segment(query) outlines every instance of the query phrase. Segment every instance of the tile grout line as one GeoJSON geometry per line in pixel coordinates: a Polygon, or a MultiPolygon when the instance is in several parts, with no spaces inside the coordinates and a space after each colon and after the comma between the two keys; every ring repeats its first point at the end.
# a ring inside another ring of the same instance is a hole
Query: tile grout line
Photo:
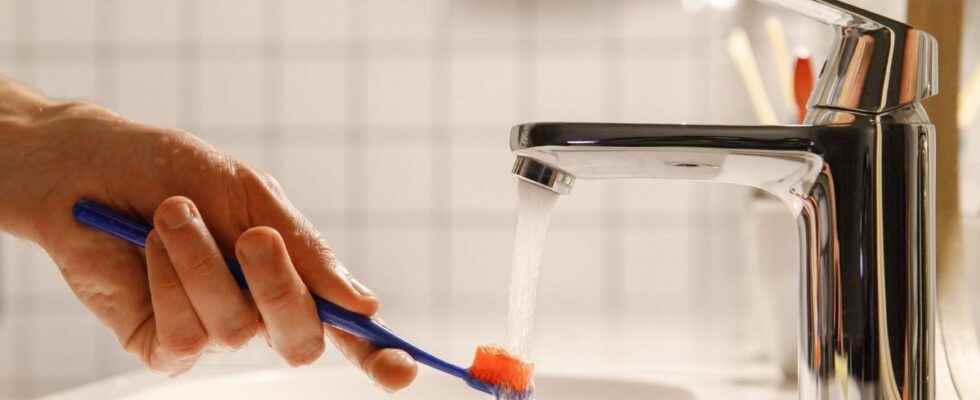
{"type": "Polygon", "coordinates": [[[430,210],[431,214],[430,253],[432,260],[429,280],[431,288],[428,308],[433,317],[446,317],[451,310],[450,302],[453,292],[453,272],[452,257],[455,245],[451,207],[452,199],[453,170],[451,165],[453,141],[447,125],[452,109],[450,104],[451,82],[451,25],[453,9],[451,1],[438,1],[439,12],[432,22],[433,30],[430,79],[430,129],[432,133],[431,150],[434,157],[431,165],[433,200],[430,210]]]}
{"type": "MultiPolygon", "coordinates": [[[[33,82],[36,74],[36,47],[34,33],[36,26],[36,12],[33,2],[25,0],[20,0],[15,3],[16,8],[14,12],[19,16],[15,20],[15,38],[17,44],[14,54],[14,61],[23,76],[19,77],[20,81],[33,82]]],[[[36,373],[31,350],[31,345],[33,337],[32,332],[39,328],[24,320],[12,333],[14,359],[20,360],[20,371],[30,371],[30,376],[14,378],[13,391],[14,395],[26,397],[33,394],[36,383],[35,379],[36,373]]],[[[35,306],[33,296],[22,296],[27,297],[15,302],[18,309],[28,315],[34,314],[35,306]]],[[[23,272],[19,276],[20,286],[26,288],[35,288],[31,274],[23,272]]],[[[24,257],[26,251],[18,251],[18,258],[24,257]]],[[[13,262],[14,266],[28,263],[13,262]]],[[[36,323],[36,319],[29,322],[36,323]]]]}
{"type": "Polygon", "coordinates": [[[263,111],[262,133],[260,140],[263,150],[262,160],[272,176],[279,176],[286,169],[284,163],[287,158],[282,155],[284,148],[279,126],[283,121],[280,107],[283,100],[283,87],[282,76],[284,69],[282,53],[283,39],[282,11],[281,2],[275,1],[266,1],[262,3],[264,9],[263,18],[264,28],[262,44],[263,51],[262,62],[262,79],[260,91],[264,102],[263,111]]]}
{"type": "Polygon", "coordinates": [[[519,8],[520,28],[523,35],[518,37],[518,63],[519,67],[517,87],[523,89],[523,94],[515,93],[516,98],[514,104],[517,109],[515,114],[519,119],[518,123],[531,120],[537,113],[536,103],[537,99],[537,84],[536,67],[537,61],[536,52],[538,44],[537,31],[537,10],[538,0],[529,0],[522,3],[523,7],[519,8]]]}
{"type": "Polygon", "coordinates": [[[196,2],[192,0],[184,0],[179,3],[178,17],[179,31],[177,58],[178,62],[177,81],[180,103],[177,112],[177,120],[180,128],[193,132],[200,128],[200,122],[198,112],[201,94],[198,85],[200,81],[200,67],[201,57],[199,49],[201,45],[199,37],[200,33],[201,14],[196,2]]]}
{"type": "MultiPolygon", "coordinates": [[[[510,53],[512,44],[534,47],[546,43],[550,54],[572,54],[580,50],[579,41],[558,38],[542,39],[536,38],[520,38],[498,41],[454,39],[455,50],[480,55],[498,55],[510,53]]],[[[262,60],[266,53],[266,44],[261,41],[221,40],[209,40],[199,44],[199,56],[213,61],[237,61],[262,60]]],[[[284,41],[281,46],[282,53],[291,60],[314,61],[344,60],[347,56],[337,50],[347,47],[347,40],[339,40],[302,42],[284,41]]],[[[137,45],[130,43],[116,43],[114,50],[116,57],[123,61],[167,61],[180,57],[181,44],[162,41],[145,41],[137,45]]],[[[85,59],[90,55],[91,45],[68,42],[46,41],[34,57],[39,61],[71,61],[85,59]]],[[[383,42],[373,44],[386,50],[395,49],[400,51],[385,53],[387,59],[401,59],[417,57],[430,49],[424,45],[417,45],[417,40],[387,39],[383,42]]],[[[679,51],[685,49],[674,39],[636,38],[621,38],[636,46],[664,48],[677,47],[679,51]]],[[[666,57],[651,53],[647,55],[635,55],[641,59],[659,60],[666,57]]]]}
{"type": "MultiPolygon", "coordinates": [[[[119,3],[115,0],[105,0],[95,3],[92,11],[96,27],[94,49],[95,80],[94,95],[110,109],[118,108],[117,99],[117,82],[118,60],[116,54],[117,29],[116,25],[119,3]]],[[[95,354],[93,367],[88,380],[111,374],[112,353],[108,351],[98,351],[104,347],[110,350],[114,343],[106,339],[104,327],[98,323],[93,323],[91,327],[93,334],[92,344],[95,354]]]]}
{"type": "MultiPolygon", "coordinates": [[[[709,233],[713,231],[713,223],[709,214],[712,209],[713,185],[709,184],[702,184],[693,190],[698,194],[702,194],[695,200],[696,208],[686,210],[687,216],[692,221],[691,226],[704,227],[700,229],[685,229],[688,251],[692,256],[694,265],[692,269],[692,282],[712,282],[712,278],[719,277],[711,272],[714,265],[712,253],[715,247],[709,233]]],[[[695,312],[701,312],[707,309],[714,309],[716,296],[713,290],[705,295],[697,296],[692,301],[695,312]]],[[[711,65],[704,65],[701,69],[703,76],[709,77],[706,81],[712,86],[715,82],[708,74],[711,69],[711,65]],[[702,68],[707,68],[706,72],[702,68]]],[[[716,24],[711,20],[707,28],[713,30],[716,24]]],[[[708,57],[713,57],[709,49],[708,57]]],[[[707,96],[710,101],[715,96],[707,96]]]]}
{"type": "MultiPolygon", "coordinates": [[[[348,0],[349,12],[347,16],[349,40],[345,48],[346,78],[346,112],[347,128],[345,136],[346,153],[344,162],[345,166],[345,193],[346,211],[343,222],[346,233],[350,239],[349,254],[355,263],[361,261],[366,253],[364,225],[368,221],[359,214],[365,197],[364,186],[366,177],[364,172],[366,160],[362,135],[364,134],[364,91],[366,87],[364,68],[366,64],[364,44],[358,29],[361,19],[360,0],[348,0]]],[[[358,265],[347,265],[356,275],[358,265]]],[[[341,260],[345,260],[345,255],[337,255],[341,260]]]]}
{"type": "MultiPolygon", "coordinates": [[[[610,328],[617,329],[622,316],[623,296],[623,285],[625,277],[623,252],[625,239],[623,223],[624,217],[622,197],[624,188],[621,183],[607,182],[602,185],[600,193],[600,218],[601,234],[599,262],[606,267],[602,269],[600,292],[603,312],[610,328]]],[[[600,22],[602,39],[600,50],[602,54],[602,75],[600,99],[600,115],[607,120],[618,120],[622,117],[623,83],[620,74],[623,62],[623,44],[618,31],[618,6],[600,2],[600,22]]]]}

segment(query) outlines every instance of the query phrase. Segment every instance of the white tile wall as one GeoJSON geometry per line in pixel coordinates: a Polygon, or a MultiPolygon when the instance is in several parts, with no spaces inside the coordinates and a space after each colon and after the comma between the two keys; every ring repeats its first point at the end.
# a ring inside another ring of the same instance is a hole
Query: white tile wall
{"type": "Polygon", "coordinates": [[[277,179],[280,181],[291,201],[304,212],[333,212],[342,213],[353,206],[347,203],[346,193],[335,188],[347,187],[347,151],[341,137],[316,140],[307,140],[284,144],[278,149],[282,162],[277,179]]]}
{"type": "Polygon", "coordinates": [[[453,168],[447,173],[451,175],[451,203],[454,209],[476,212],[487,210],[509,213],[513,210],[516,197],[515,177],[500,172],[506,169],[505,165],[513,162],[513,157],[506,147],[506,140],[498,133],[506,131],[499,129],[481,129],[477,131],[487,133],[484,137],[466,141],[454,140],[450,153],[450,164],[453,168]]]}
{"type": "Polygon", "coordinates": [[[313,42],[329,40],[342,40],[350,37],[352,28],[348,17],[351,13],[352,3],[344,0],[302,0],[300,1],[290,1],[282,3],[282,25],[284,29],[283,36],[286,41],[307,42],[313,42]]]}
{"type": "Polygon", "coordinates": [[[364,183],[365,201],[360,207],[370,210],[397,210],[414,211],[429,210],[433,201],[433,178],[430,172],[432,164],[436,162],[431,146],[426,143],[415,143],[417,139],[408,138],[408,143],[377,143],[365,156],[365,166],[373,170],[364,183]]]}
{"type": "MultiPolygon", "coordinates": [[[[40,42],[82,44],[91,44],[95,38],[96,27],[95,16],[95,0],[82,0],[67,2],[55,0],[39,0],[30,2],[32,13],[35,17],[31,33],[33,38],[40,42]]],[[[29,6],[25,2],[22,6],[29,6]]]]}
{"type": "Polygon", "coordinates": [[[423,0],[408,2],[391,2],[383,0],[366,0],[353,2],[356,8],[352,10],[358,19],[358,23],[354,31],[369,39],[382,41],[395,39],[424,40],[433,36],[437,27],[434,22],[445,9],[446,5],[444,0],[423,0]]]}
{"type": "Polygon", "coordinates": [[[451,273],[452,301],[455,311],[464,313],[469,312],[506,314],[507,302],[506,296],[502,295],[509,284],[512,255],[508,252],[498,250],[509,248],[513,243],[513,233],[505,230],[491,229],[468,228],[464,226],[453,230],[453,247],[449,250],[451,254],[451,265],[455,267],[451,273]]]}
{"type": "Polygon", "coordinates": [[[397,229],[369,228],[362,233],[364,252],[356,264],[349,264],[360,281],[369,287],[383,299],[385,308],[415,315],[426,315],[431,306],[433,259],[430,249],[432,245],[433,235],[428,229],[418,228],[401,228],[397,229]]]}
{"type": "MultiPolygon", "coordinates": [[[[190,129],[218,147],[278,176],[292,200],[321,230],[353,272],[383,297],[385,319],[414,329],[408,334],[433,347],[452,342],[454,352],[478,342],[501,341],[513,235],[514,179],[509,174],[508,128],[531,119],[650,122],[753,122],[723,47],[725,36],[735,23],[744,22],[754,36],[760,9],[742,1],[735,12],[687,13],[678,1],[438,0],[404,1],[354,0],[74,1],[0,0],[0,73],[16,77],[56,97],[104,99],[124,115],[154,124],[190,129]],[[447,310],[454,314],[483,313],[486,337],[452,337],[453,322],[444,333],[423,330],[447,310]]],[[[539,297],[543,330],[559,314],[638,316],[645,323],[635,334],[656,338],[660,329],[693,329],[696,337],[725,342],[735,334],[737,280],[738,206],[747,199],[745,190],[680,182],[582,181],[558,204],[546,250],[539,297]],[[716,319],[708,325],[676,318],[671,312],[709,308],[716,319]]],[[[54,267],[38,249],[4,238],[0,255],[0,360],[15,359],[18,363],[0,362],[0,399],[30,397],[140,366],[73,298],[54,267]]],[[[260,345],[240,357],[210,357],[206,362],[281,365],[260,345]]],[[[694,362],[715,357],[716,347],[700,349],[653,342],[664,353],[693,354],[694,362]]],[[[597,339],[583,332],[560,346],[543,346],[540,355],[597,339]]],[[[787,23],[794,41],[804,42],[820,31],[787,23]]]]}
{"type": "Polygon", "coordinates": [[[263,28],[266,23],[264,18],[265,10],[262,0],[210,0],[203,2],[194,2],[198,7],[202,21],[200,29],[201,39],[207,42],[258,41],[262,40],[264,32],[263,28]]]}
{"type": "Polygon", "coordinates": [[[33,69],[34,73],[33,80],[27,82],[32,86],[43,89],[44,93],[52,98],[73,99],[91,95],[96,92],[96,69],[94,56],[90,53],[86,54],[79,54],[80,57],[64,60],[57,56],[57,51],[38,50],[41,59],[51,59],[39,62],[33,69]]]}
{"type": "Polygon", "coordinates": [[[452,40],[471,45],[475,43],[498,42],[514,41],[524,36],[523,34],[521,17],[526,14],[529,3],[519,0],[501,0],[497,1],[455,1],[451,3],[452,20],[450,23],[452,40]]]}
{"type": "Polygon", "coordinates": [[[678,229],[655,229],[631,230],[624,235],[622,262],[630,267],[624,269],[622,287],[624,298],[630,299],[628,307],[638,312],[652,312],[671,313],[677,310],[690,310],[694,299],[689,294],[701,286],[695,278],[699,276],[693,269],[698,265],[698,259],[692,250],[698,247],[694,242],[697,238],[678,229]]]}
{"type": "Polygon", "coordinates": [[[339,57],[335,60],[290,60],[285,62],[282,71],[282,99],[277,105],[280,109],[279,113],[283,121],[291,125],[314,126],[342,126],[347,122],[348,112],[348,101],[347,83],[350,78],[347,64],[339,57]]]}
{"type": "MultiPolygon", "coordinates": [[[[592,41],[580,44],[587,48],[564,51],[564,47],[553,52],[542,48],[537,56],[538,60],[535,71],[537,86],[533,89],[536,96],[535,113],[532,119],[559,121],[563,120],[574,121],[600,121],[603,83],[603,77],[601,53],[592,41]]],[[[580,43],[575,43],[577,48],[580,43]]]]}
{"type": "MultiPolygon", "coordinates": [[[[518,78],[520,71],[516,49],[508,49],[503,51],[496,51],[490,54],[469,50],[462,50],[453,54],[450,66],[451,73],[449,102],[451,123],[460,125],[473,124],[496,124],[505,126],[518,119],[518,104],[515,100],[521,91],[518,78]]],[[[466,135],[462,131],[454,135],[466,135]]]]}
{"type": "Polygon", "coordinates": [[[624,119],[640,122],[679,123],[695,120],[701,109],[698,105],[703,100],[691,95],[678,96],[677,93],[708,93],[707,82],[697,78],[705,75],[706,69],[702,62],[693,56],[669,58],[650,56],[655,53],[659,43],[655,42],[636,42],[625,44],[624,57],[635,61],[622,64],[619,73],[624,82],[630,82],[623,88],[622,113],[624,119]]]}
{"type": "Polygon", "coordinates": [[[537,38],[543,42],[563,40],[594,40],[602,33],[603,15],[608,8],[603,6],[603,0],[541,0],[533,3],[532,5],[537,24],[537,38]]]}
{"type": "MultiPolygon", "coordinates": [[[[371,49],[367,55],[363,72],[364,88],[363,118],[365,123],[371,126],[380,126],[383,131],[385,126],[424,125],[432,120],[431,90],[432,86],[432,63],[428,58],[428,54],[414,54],[413,49],[387,48],[371,49]]],[[[379,132],[386,135],[390,132],[379,132]]]]}
{"type": "Polygon", "coordinates": [[[177,62],[172,60],[155,60],[133,59],[128,58],[119,61],[116,67],[116,80],[114,97],[115,103],[115,111],[132,119],[155,125],[169,127],[178,127],[180,122],[180,96],[177,77],[179,66],[177,62]]]}
{"type": "Polygon", "coordinates": [[[17,25],[15,22],[17,9],[14,2],[6,1],[8,2],[0,2],[0,44],[8,45],[16,40],[15,34],[17,25]]]}
{"type": "Polygon", "coordinates": [[[204,126],[221,125],[255,126],[261,124],[265,115],[263,111],[263,94],[261,90],[261,84],[263,80],[263,66],[259,59],[229,61],[225,60],[206,60],[201,67],[199,85],[202,122],[204,126]]]}
{"type": "MultiPolygon", "coordinates": [[[[542,267],[538,297],[538,305],[542,313],[566,313],[592,315],[598,315],[603,306],[601,296],[603,272],[607,265],[601,257],[602,232],[595,229],[584,229],[580,230],[553,230],[549,233],[542,261],[542,267]]],[[[506,292],[501,290],[501,295],[506,292]]]]}
{"type": "Polygon", "coordinates": [[[174,43],[180,38],[179,11],[180,1],[127,0],[115,2],[117,18],[115,22],[118,35],[115,39],[121,43],[174,43]]]}
{"type": "Polygon", "coordinates": [[[706,13],[690,14],[673,2],[626,1],[621,6],[613,11],[618,17],[617,30],[621,32],[624,37],[639,39],[654,39],[658,41],[675,41],[680,45],[688,44],[689,37],[694,34],[703,33],[705,29],[710,29],[703,23],[706,13]]]}

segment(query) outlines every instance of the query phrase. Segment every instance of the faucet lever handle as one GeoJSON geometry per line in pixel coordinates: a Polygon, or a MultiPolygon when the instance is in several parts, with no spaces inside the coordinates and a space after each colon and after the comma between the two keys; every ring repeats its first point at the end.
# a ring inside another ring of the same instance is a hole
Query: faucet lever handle
{"type": "Polygon", "coordinates": [[[837,0],[762,0],[770,3],[778,5],[831,25],[850,27],[867,30],[874,30],[886,25],[901,24],[900,22],[837,0]]]}
{"type": "Polygon", "coordinates": [[[808,103],[809,108],[827,107],[865,113],[880,114],[921,101],[938,93],[938,44],[931,35],[900,22],[837,0],[764,0],[787,8],[836,27],[837,37],[808,103]]]}

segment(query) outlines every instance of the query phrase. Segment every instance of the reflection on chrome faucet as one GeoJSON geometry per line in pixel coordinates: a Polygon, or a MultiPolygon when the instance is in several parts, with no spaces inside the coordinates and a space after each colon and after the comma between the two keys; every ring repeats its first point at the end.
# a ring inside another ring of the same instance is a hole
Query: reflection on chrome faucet
{"type": "Polygon", "coordinates": [[[832,0],[771,0],[835,26],[836,40],[809,102],[807,119],[802,126],[728,126],[574,123],[533,123],[516,126],[511,132],[511,148],[517,157],[514,174],[560,193],[569,193],[575,179],[651,178],[733,183],[760,188],[780,198],[797,215],[801,241],[799,383],[800,399],[933,399],[935,395],[934,313],[935,289],[934,243],[934,129],[920,101],[937,93],[937,44],[930,35],[884,17],[832,0]]]}

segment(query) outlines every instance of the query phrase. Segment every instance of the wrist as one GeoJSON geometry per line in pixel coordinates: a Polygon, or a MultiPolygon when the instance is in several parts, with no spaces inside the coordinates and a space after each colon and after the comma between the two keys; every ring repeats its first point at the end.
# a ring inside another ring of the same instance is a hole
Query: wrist
{"type": "Polygon", "coordinates": [[[0,193],[5,193],[0,199],[0,230],[10,232],[19,236],[30,237],[30,206],[40,186],[44,184],[42,177],[45,167],[38,162],[45,157],[38,155],[38,151],[42,151],[49,146],[45,144],[44,136],[37,127],[37,116],[51,103],[40,96],[14,83],[0,79],[0,193]]]}

